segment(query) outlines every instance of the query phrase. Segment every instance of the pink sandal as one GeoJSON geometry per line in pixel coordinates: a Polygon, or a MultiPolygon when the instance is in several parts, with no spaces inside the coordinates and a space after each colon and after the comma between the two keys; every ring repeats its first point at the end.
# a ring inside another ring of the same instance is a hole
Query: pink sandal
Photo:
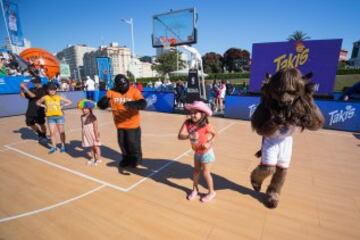
{"type": "Polygon", "coordinates": [[[201,201],[204,203],[212,201],[211,200],[215,198],[216,194],[216,192],[211,192],[213,193],[208,193],[206,196],[201,199],[201,201]]]}
{"type": "Polygon", "coordinates": [[[187,197],[188,200],[190,201],[194,199],[198,196],[198,192],[195,190],[193,190],[187,197]]]}

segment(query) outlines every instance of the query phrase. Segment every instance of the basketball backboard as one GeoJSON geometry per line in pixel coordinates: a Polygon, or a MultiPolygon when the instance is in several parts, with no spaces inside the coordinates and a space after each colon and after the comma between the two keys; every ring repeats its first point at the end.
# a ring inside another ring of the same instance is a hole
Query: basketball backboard
{"type": "Polygon", "coordinates": [[[189,44],[193,44],[197,42],[196,24],[196,14],[194,8],[190,8],[188,9],[178,10],[156,15],[153,16],[153,25],[152,44],[154,48],[174,46],[189,44]]]}

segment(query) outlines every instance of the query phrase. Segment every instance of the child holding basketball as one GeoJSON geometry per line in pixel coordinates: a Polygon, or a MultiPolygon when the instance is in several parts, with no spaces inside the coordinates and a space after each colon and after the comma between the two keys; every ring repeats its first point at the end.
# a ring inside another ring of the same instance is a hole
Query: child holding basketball
{"type": "Polygon", "coordinates": [[[179,131],[178,138],[180,140],[184,140],[189,139],[193,150],[195,151],[194,158],[193,190],[187,197],[188,200],[194,200],[199,194],[198,184],[201,170],[208,185],[208,193],[200,200],[203,202],[210,202],[216,195],[213,184],[213,180],[211,174],[211,170],[212,162],[214,162],[215,158],[214,152],[212,148],[212,143],[216,134],[212,126],[209,124],[208,117],[212,115],[211,109],[202,101],[196,101],[191,104],[185,104],[185,109],[190,112],[190,116],[183,124],[179,131]]]}
{"type": "Polygon", "coordinates": [[[90,146],[91,150],[92,159],[86,163],[90,165],[96,165],[101,162],[100,155],[101,155],[100,146],[101,146],[100,139],[100,135],[98,127],[98,122],[96,117],[93,113],[93,109],[95,108],[95,103],[87,99],[83,99],[78,102],[78,108],[82,110],[83,114],[81,115],[82,135],[82,147],[89,148],[90,146]]]}
{"type": "Polygon", "coordinates": [[[47,90],[48,94],[39,99],[36,103],[39,106],[45,108],[45,113],[50,131],[51,144],[50,147],[49,154],[55,153],[57,149],[56,148],[56,133],[59,133],[61,141],[61,146],[60,151],[65,153],[65,139],[64,122],[65,124],[64,114],[61,107],[69,106],[73,103],[71,101],[58,95],[57,94],[57,87],[55,83],[48,83],[47,90]],[[64,105],[60,104],[64,101],[64,105]]]}

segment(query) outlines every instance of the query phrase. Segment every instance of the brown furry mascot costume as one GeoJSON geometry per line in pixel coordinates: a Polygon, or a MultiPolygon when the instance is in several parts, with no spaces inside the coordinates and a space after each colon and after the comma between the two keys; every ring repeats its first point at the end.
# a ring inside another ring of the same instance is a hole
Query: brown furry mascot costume
{"type": "Polygon", "coordinates": [[[113,117],[117,130],[118,143],[122,152],[123,160],[119,163],[119,167],[126,167],[128,166],[136,168],[138,164],[142,161],[141,133],[140,122],[140,115],[139,111],[145,108],[147,104],[140,91],[130,85],[129,80],[122,74],[118,74],[115,78],[114,83],[114,87],[106,93],[106,94],[98,103],[98,107],[101,109],[112,108],[113,117]]]}
{"type": "Polygon", "coordinates": [[[252,127],[259,135],[263,136],[261,150],[255,155],[262,158],[259,166],[255,168],[251,174],[251,183],[255,191],[260,191],[264,179],[272,174],[271,182],[266,191],[266,200],[265,204],[270,208],[276,208],[279,201],[279,195],[286,178],[287,170],[291,161],[292,149],[292,135],[296,128],[314,130],[316,130],[322,127],[324,119],[319,109],[313,100],[314,84],[310,82],[310,74],[303,77],[298,69],[292,68],[278,71],[271,78],[264,82],[261,90],[262,94],[261,101],[254,113],[251,120],[252,127]]]}

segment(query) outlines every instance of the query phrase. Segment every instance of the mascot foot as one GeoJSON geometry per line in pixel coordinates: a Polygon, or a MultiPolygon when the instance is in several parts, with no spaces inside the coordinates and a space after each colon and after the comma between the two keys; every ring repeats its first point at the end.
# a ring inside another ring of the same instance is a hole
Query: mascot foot
{"type": "Polygon", "coordinates": [[[265,204],[268,208],[276,208],[278,206],[279,200],[279,195],[277,193],[271,192],[272,193],[267,193],[267,196],[265,204]]]}

